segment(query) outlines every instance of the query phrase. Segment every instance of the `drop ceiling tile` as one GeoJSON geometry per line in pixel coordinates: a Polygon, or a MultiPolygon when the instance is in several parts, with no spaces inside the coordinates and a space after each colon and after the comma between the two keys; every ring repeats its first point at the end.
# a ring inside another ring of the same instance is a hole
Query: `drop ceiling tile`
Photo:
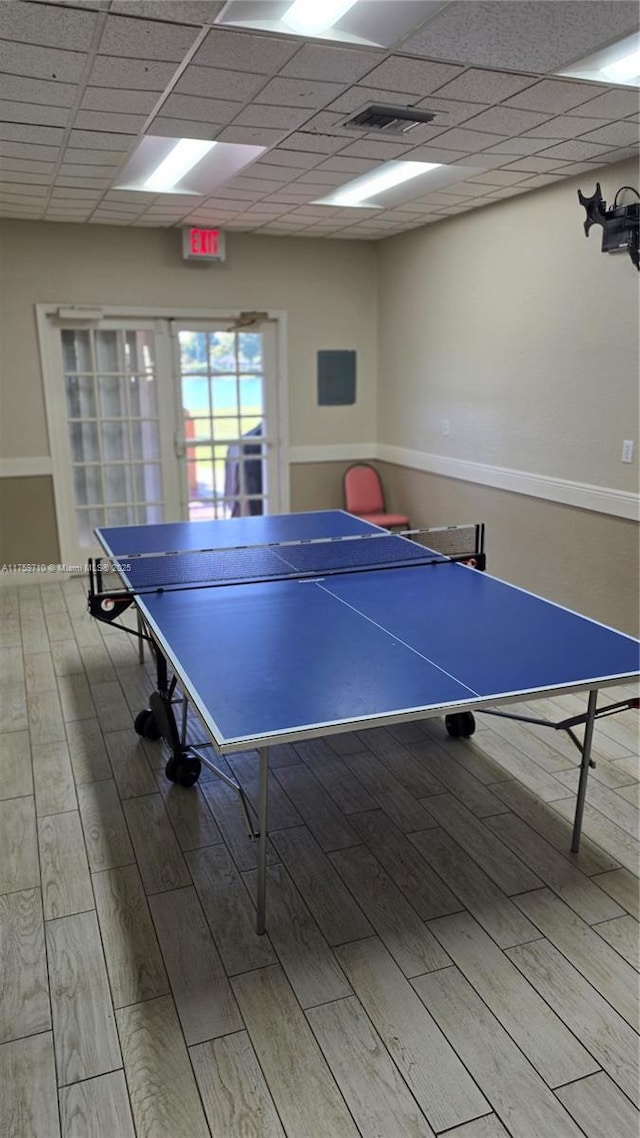
{"type": "Polygon", "coordinates": [[[160,93],[169,85],[175,74],[175,67],[171,64],[143,58],[137,59],[127,59],[104,55],[99,55],[95,58],[88,85],[102,88],[149,91],[160,93]]]}
{"type": "Polygon", "coordinates": [[[98,212],[94,212],[91,218],[92,224],[111,225],[124,227],[128,224],[132,224],[122,219],[120,215],[113,215],[106,213],[98,212]]]}
{"type": "Polygon", "coordinates": [[[204,42],[194,57],[195,64],[247,72],[258,75],[271,75],[277,73],[300,47],[300,40],[254,35],[244,32],[233,32],[214,27],[209,32],[204,42]]]}
{"type": "Polygon", "coordinates": [[[339,186],[352,179],[343,171],[338,171],[314,169],[298,178],[295,182],[291,183],[288,188],[294,191],[298,188],[303,187],[324,190],[328,187],[339,186]]]}
{"type": "Polygon", "coordinates": [[[406,156],[407,147],[401,143],[395,143],[379,140],[360,139],[344,147],[340,152],[341,157],[370,158],[383,162],[406,156]]]}
{"type": "Polygon", "coordinates": [[[574,138],[603,125],[601,120],[596,118],[590,119],[567,116],[566,115],[550,119],[541,126],[527,131],[525,137],[566,138],[574,138]]]}
{"type": "Polygon", "coordinates": [[[489,71],[477,68],[471,68],[439,89],[438,95],[447,99],[480,102],[488,104],[494,104],[502,101],[534,84],[536,76],[520,75],[495,71],[489,71]]]}
{"type": "Polygon", "coordinates": [[[209,67],[197,66],[192,63],[185,70],[174,89],[177,94],[200,96],[244,103],[251,99],[265,84],[265,77],[261,75],[252,75],[248,73],[209,67]]]}
{"type": "Polygon", "coordinates": [[[426,145],[428,146],[422,146],[410,152],[410,160],[415,161],[428,162],[444,164],[452,164],[461,159],[465,159],[468,154],[468,150],[463,150],[457,151],[449,149],[443,149],[436,146],[426,145]]]}
{"type": "Polygon", "coordinates": [[[160,198],[158,194],[141,191],[132,191],[116,189],[111,189],[104,196],[104,200],[113,203],[117,203],[128,202],[134,204],[141,204],[145,207],[152,204],[160,198]]]}
{"type": "Polygon", "coordinates": [[[126,147],[128,149],[136,140],[136,135],[129,136],[118,133],[91,131],[80,129],[73,129],[69,134],[68,145],[73,148],[83,148],[95,150],[121,150],[126,147]]]}
{"type": "Polygon", "coordinates": [[[574,107],[578,106],[594,94],[594,85],[584,83],[550,79],[543,79],[522,92],[506,100],[505,106],[544,112],[551,114],[560,114],[574,107]]]}
{"type": "Polygon", "coordinates": [[[638,144],[633,146],[614,150],[608,150],[605,157],[606,163],[609,164],[623,161],[629,158],[638,158],[638,144]]]}
{"type": "Polygon", "coordinates": [[[251,177],[254,168],[248,167],[249,172],[245,175],[239,175],[230,182],[229,186],[234,193],[240,190],[245,191],[256,199],[273,190],[273,183],[269,182],[258,177],[251,177]]]}
{"type": "Polygon", "coordinates": [[[484,197],[489,191],[490,187],[484,184],[471,181],[461,182],[456,185],[460,197],[484,197]]]}
{"type": "Polygon", "coordinates": [[[144,206],[143,202],[136,203],[118,202],[114,202],[106,197],[102,199],[99,209],[106,210],[114,214],[119,213],[124,216],[135,216],[142,212],[144,206]]]}
{"type": "Polygon", "coordinates": [[[489,109],[486,103],[477,103],[440,98],[439,96],[429,96],[416,104],[419,109],[434,111],[436,115],[435,125],[455,126],[482,112],[489,109]]]}
{"type": "Polygon", "coordinates": [[[224,0],[112,0],[110,11],[118,14],[135,16],[138,18],[175,21],[180,23],[211,24],[224,6],[224,0]]]}
{"type": "Polygon", "coordinates": [[[98,150],[86,148],[81,148],[69,146],[64,153],[64,162],[73,163],[83,165],[120,165],[126,156],[126,150],[98,150]]]}
{"type": "Polygon", "coordinates": [[[102,177],[76,177],[59,174],[56,179],[55,186],[61,189],[66,188],[73,188],[95,190],[99,190],[103,191],[107,189],[111,179],[102,177]]]}
{"type": "Polygon", "coordinates": [[[109,113],[138,114],[147,116],[153,108],[157,100],[157,92],[144,91],[118,88],[86,87],[81,102],[81,110],[109,113]]]}
{"type": "Polygon", "coordinates": [[[51,161],[44,162],[22,158],[18,158],[0,157],[0,171],[20,171],[25,174],[31,174],[35,173],[50,176],[55,168],[55,162],[51,161]]]}
{"type": "Polygon", "coordinates": [[[324,82],[319,80],[305,80],[275,78],[266,84],[256,97],[256,102],[275,104],[280,106],[303,107],[314,110],[323,108],[340,94],[341,88],[340,84],[324,82]]]}
{"type": "Polygon", "coordinates": [[[118,170],[118,166],[103,165],[79,165],[67,163],[62,163],[59,172],[60,176],[65,178],[69,177],[85,179],[92,176],[101,177],[112,179],[118,170]]]}
{"type": "Polygon", "coordinates": [[[15,3],[2,3],[1,34],[3,39],[19,41],[25,44],[34,44],[54,48],[58,47],[81,51],[89,50],[96,25],[96,15],[77,9],[66,9],[51,5],[41,5],[27,2],[15,3]]]}
{"type": "Polygon", "coordinates": [[[287,131],[259,127],[237,126],[233,124],[224,128],[217,137],[219,141],[269,147],[277,145],[286,135],[287,131]]]}
{"type": "Polygon", "coordinates": [[[158,136],[176,138],[186,138],[210,140],[218,139],[219,133],[223,127],[209,123],[183,119],[177,119],[161,115],[154,119],[148,132],[153,135],[158,136]]]}
{"type": "Polygon", "coordinates": [[[26,198],[43,199],[47,196],[48,190],[48,186],[27,181],[19,182],[8,180],[2,175],[0,175],[0,191],[6,199],[9,194],[14,197],[26,198]]]}
{"type": "Polygon", "coordinates": [[[5,74],[0,78],[0,90],[4,99],[58,107],[71,107],[77,91],[77,85],[36,79],[22,76],[5,74]]]}
{"type": "Polygon", "coordinates": [[[503,140],[500,135],[493,133],[485,133],[464,128],[455,128],[438,136],[437,145],[445,149],[451,148],[458,150],[464,150],[468,155],[490,147],[494,147],[503,140]]]}
{"type": "Polygon", "coordinates": [[[342,84],[355,82],[363,75],[372,70],[383,56],[384,52],[379,50],[358,50],[315,43],[306,43],[299,50],[279,72],[284,77],[326,80],[342,84]]]}
{"type": "Polygon", "coordinates": [[[35,104],[20,102],[11,102],[0,98],[0,120],[16,123],[26,123],[45,126],[65,127],[69,119],[69,109],[55,106],[49,107],[35,104]]]}
{"type": "Polygon", "coordinates": [[[123,114],[84,110],[78,110],[74,120],[74,128],[78,130],[109,132],[131,136],[141,131],[145,124],[147,116],[143,115],[123,114]]]}
{"type": "MultiPolygon", "coordinates": [[[[251,167],[252,173],[256,176],[270,182],[273,188],[286,183],[303,172],[305,167],[301,166],[294,167],[290,166],[272,165],[261,162],[257,162],[251,167]]],[[[267,156],[271,159],[273,151],[267,156]]]]}
{"type": "Polygon", "coordinates": [[[638,124],[622,121],[597,128],[581,136],[584,140],[614,147],[624,147],[638,142],[639,134],[638,124]]]}
{"type": "Polygon", "coordinates": [[[562,162],[561,169],[562,174],[568,177],[601,169],[602,162],[586,162],[572,163],[562,162]]]}
{"type": "Polygon", "coordinates": [[[511,170],[495,169],[484,173],[474,174],[473,180],[477,184],[482,184],[496,187],[512,185],[521,182],[526,178],[526,174],[511,170]]]}
{"type": "Polygon", "coordinates": [[[486,131],[508,137],[517,135],[533,128],[539,127],[549,119],[549,115],[544,112],[536,112],[505,107],[503,105],[493,107],[468,120],[465,125],[470,130],[486,131]]]}
{"type": "Polygon", "coordinates": [[[553,145],[555,140],[550,138],[546,139],[520,136],[515,138],[498,141],[491,147],[487,148],[484,154],[522,155],[526,156],[544,150],[549,146],[553,145]]]}
{"type": "Polygon", "coordinates": [[[586,4],[581,0],[565,0],[561,3],[546,0],[519,0],[515,3],[502,0],[473,0],[447,4],[403,43],[403,51],[494,67],[546,73],[557,69],[572,60],[585,56],[633,31],[637,25],[637,4],[623,0],[613,4],[586,4]]]}
{"type": "Polygon", "coordinates": [[[503,170],[525,173],[546,173],[566,166],[566,164],[553,159],[532,156],[519,159],[506,165],[503,170]]]}
{"type": "Polygon", "coordinates": [[[390,90],[410,92],[423,97],[446,84],[460,74],[463,68],[450,64],[436,63],[425,60],[417,60],[399,56],[392,56],[367,74],[361,81],[362,85],[387,88],[390,90]]]}
{"type": "Polygon", "coordinates": [[[0,160],[5,157],[24,158],[47,162],[55,162],[59,154],[59,147],[52,146],[36,145],[25,142],[17,142],[5,140],[0,140],[0,160]]]}
{"type": "Polygon", "coordinates": [[[518,190],[530,190],[540,188],[563,180],[564,176],[560,174],[539,174],[523,181],[518,184],[518,190]]]}
{"type": "MultiPolygon", "coordinates": [[[[225,125],[233,120],[244,104],[236,102],[175,94],[171,94],[164,102],[158,117],[188,120],[210,124],[225,125]]],[[[154,134],[155,119],[148,132],[154,134]]]]}
{"type": "Polygon", "coordinates": [[[250,126],[257,127],[282,128],[288,131],[293,131],[300,127],[310,117],[308,109],[297,109],[290,107],[283,107],[253,103],[239,111],[233,121],[233,126],[250,126]]]}
{"type": "Polygon", "coordinates": [[[344,155],[338,155],[322,161],[316,168],[319,171],[330,171],[357,174],[363,174],[376,167],[379,163],[378,159],[372,158],[368,159],[344,155]]]}
{"type": "Polygon", "coordinates": [[[587,101],[572,110],[571,115],[612,119],[623,118],[638,111],[638,93],[637,89],[626,88],[610,90],[587,101]]]}
{"type": "Polygon", "coordinates": [[[62,128],[55,127],[28,125],[29,124],[0,122],[0,138],[10,141],[58,146],[60,145],[64,136],[64,132],[62,128]]]}
{"type": "Polygon", "coordinates": [[[607,153],[607,148],[593,143],[586,142],[582,140],[569,140],[544,150],[540,150],[542,157],[565,159],[568,161],[577,161],[595,159],[599,156],[607,153]]]}
{"type": "Polygon", "coordinates": [[[6,73],[35,78],[71,83],[76,83],[81,79],[87,58],[84,53],[47,48],[3,40],[0,44],[0,74],[6,73]]]}
{"type": "Polygon", "coordinates": [[[341,116],[354,112],[367,105],[374,102],[403,107],[418,105],[418,96],[409,92],[401,92],[380,88],[356,85],[343,92],[337,99],[328,106],[329,110],[339,112],[341,116]]]}
{"type": "Polygon", "coordinates": [[[48,187],[51,182],[51,173],[48,171],[32,171],[26,172],[14,170],[7,168],[3,164],[0,170],[0,176],[5,184],[13,183],[16,184],[30,184],[36,186],[48,187]]]}
{"type": "Polygon", "coordinates": [[[279,148],[270,151],[262,160],[274,165],[309,168],[317,164],[325,153],[333,153],[346,143],[344,138],[325,138],[313,134],[295,133],[286,138],[279,148]],[[320,144],[325,142],[331,145],[324,147],[320,144]]]}
{"type": "Polygon", "coordinates": [[[338,140],[342,138],[343,142],[355,138],[354,131],[340,125],[344,116],[339,115],[334,112],[322,111],[312,116],[304,125],[304,131],[307,136],[311,134],[319,134],[328,137],[332,137],[338,140]]]}
{"type": "Polygon", "coordinates": [[[196,39],[198,30],[190,26],[181,26],[174,23],[150,22],[125,17],[108,15],[99,48],[100,54],[128,58],[180,62],[196,39]]]}
{"type": "Polygon", "coordinates": [[[82,188],[64,187],[53,187],[52,194],[52,201],[70,202],[75,201],[90,205],[94,205],[101,199],[102,195],[101,191],[82,188]]]}

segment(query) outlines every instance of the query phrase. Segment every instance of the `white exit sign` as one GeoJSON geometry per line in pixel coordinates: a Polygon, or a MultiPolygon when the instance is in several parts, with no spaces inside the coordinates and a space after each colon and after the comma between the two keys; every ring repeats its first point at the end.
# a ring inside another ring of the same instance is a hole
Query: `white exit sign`
{"type": "Polygon", "coordinates": [[[219,229],[214,229],[195,227],[190,227],[182,229],[183,239],[183,259],[220,262],[225,261],[225,234],[219,229]]]}

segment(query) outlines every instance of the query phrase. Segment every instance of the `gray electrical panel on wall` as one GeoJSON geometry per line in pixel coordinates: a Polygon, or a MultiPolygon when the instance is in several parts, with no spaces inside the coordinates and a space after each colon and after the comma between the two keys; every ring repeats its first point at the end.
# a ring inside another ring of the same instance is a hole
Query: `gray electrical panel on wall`
{"type": "Polygon", "coordinates": [[[348,405],[356,403],[356,350],[318,350],[317,357],[318,404],[323,406],[336,405],[348,405]]]}

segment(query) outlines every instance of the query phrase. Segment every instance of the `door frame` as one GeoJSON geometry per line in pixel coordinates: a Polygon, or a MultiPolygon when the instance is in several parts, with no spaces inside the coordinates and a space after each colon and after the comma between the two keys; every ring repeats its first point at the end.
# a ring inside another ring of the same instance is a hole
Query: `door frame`
{"type": "MultiPolygon", "coordinates": [[[[243,311],[240,307],[217,309],[133,306],[125,305],[69,305],[49,303],[36,303],[35,313],[51,459],[51,467],[61,563],[77,565],[78,553],[75,527],[74,500],[65,404],[59,397],[63,366],[60,331],[62,327],[94,327],[103,320],[156,321],[155,336],[166,335],[169,366],[173,372],[170,337],[170,321],[184,322],[190,320],[235,321],[243,311]]],[[[276,448],[281,512],[286,513],[290,509],[287,347],[287,312],[280,309],[264,309],[266,318],[275,324],[276,366],[276,412],[273,435],[276,448]]],[[[173,459],[176,464],[180,461],[176,455],[178,421],[162,422],[165,399],[159,399],[161,437],[169,431],[173,434],[173,459]]],[[[158,382],[170,383],[169,400],[175,405],[176,378],[158,361],[158,382]]],[[[166,503],[168,515],[177,513],[175,495],[170,492],[166,503]]],[[[85,551],[84,557],[91,556],[91,551],[85,551]]]]}

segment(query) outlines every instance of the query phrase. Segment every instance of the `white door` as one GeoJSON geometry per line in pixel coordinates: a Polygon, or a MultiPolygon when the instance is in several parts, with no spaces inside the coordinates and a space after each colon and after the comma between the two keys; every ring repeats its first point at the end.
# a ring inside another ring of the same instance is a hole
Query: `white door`
{"type": "Polygon", "coordinates": [[[177,419],[176,452],[180,466],[182,516],[191,520],[223,518],[277,512],[282,508],[281,477],[279,455],[279,428],[275,322],[267,320],[235,328],[233,320],[171,322],[176,389],[177,419]]]}
{"type": "Polygon", "coordinates": [[[151,523],[178,516],[179,506],[175,487],[172,427],[173,411],[167,341],[154,320],[102,319],[90,325],[50,321],[48,344],[58,365],[45,369],[45,387],[52,456],[55,495],[62,561],[67,564],[81,563],[97,550],[94,527],[151,523]]]}

